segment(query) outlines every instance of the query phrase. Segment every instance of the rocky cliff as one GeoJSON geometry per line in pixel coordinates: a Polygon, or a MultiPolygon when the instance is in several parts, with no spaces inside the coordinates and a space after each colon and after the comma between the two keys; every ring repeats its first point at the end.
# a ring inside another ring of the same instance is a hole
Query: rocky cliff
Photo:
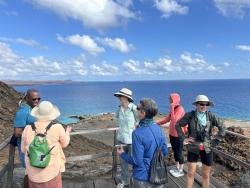
{"type": "Polygon", "coordinates": [[[0,142],[1,142],[11,134],[12,130],[12,128],[13,118],[18,106],[18,102],[21,98],[21,94],[3,82],[0,81],[0,142]]]}

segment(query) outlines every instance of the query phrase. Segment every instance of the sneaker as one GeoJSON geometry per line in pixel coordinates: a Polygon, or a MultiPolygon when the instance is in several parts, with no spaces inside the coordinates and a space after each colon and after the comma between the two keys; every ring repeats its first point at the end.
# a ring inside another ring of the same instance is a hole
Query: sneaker
{"type": "Polygon", "coordinates": [[[184,174],[183,170],[178,170],[173,173],[171,174],[175,177],[179,177],[184,176],[184,174]]]}
{"type": "Polygon", "coordinates": [[[174,168],[170,169],[170,171],[168,172],[172,173],[170,174],[177,173],[178,170],[176,166],[174,168]]]}
{"type": "Polygon", "coordinates": [[[120,183],[115,187],[118,188],[124,188],[126,185],[124,183],[120,183]]]}

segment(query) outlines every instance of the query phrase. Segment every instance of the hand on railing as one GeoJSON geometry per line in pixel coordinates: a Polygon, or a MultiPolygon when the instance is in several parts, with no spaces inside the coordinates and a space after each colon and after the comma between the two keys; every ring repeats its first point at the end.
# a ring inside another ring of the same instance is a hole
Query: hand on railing
{"type": "Polygon", "coordinates": [[[124,151],[123,146],[121,146],[117,148],[117,151],[118,155],[122,155],[120,154],[124,153],[124,151]]]}

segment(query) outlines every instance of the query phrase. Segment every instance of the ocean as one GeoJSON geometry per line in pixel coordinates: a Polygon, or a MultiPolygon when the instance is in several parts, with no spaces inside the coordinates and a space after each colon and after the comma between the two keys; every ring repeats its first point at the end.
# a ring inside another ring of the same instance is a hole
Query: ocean
{"type": "Polygon", "coordinates": [[[42,100],[49,100],[58,106],[64,117],[71,115],[93,115],[108,112],[115,112],[119,104],[118,99],[112,95],[121,88],[126,87],[132,90],[135,103],[138,103],[141,98],[152,98],[157,102],[159,110],[162,114],[168,113],[169,105],[168,98],[170,93],[175,92],[179,93],[181,97],[181,102],[187,112],[195,108],[192,104],[198,94],[205,94],[215,103],[215,107],[210,109],[211,111],[216,113],[222,117],[231,119],[250,120],[250,79],[248,80],[197,80],[175,81],[145,81],[123,82],[79,82],[64,84],[21,86],[15,86],[16,90],[23,92],[30,88],[34,88],[40,91],[42,100]]]}

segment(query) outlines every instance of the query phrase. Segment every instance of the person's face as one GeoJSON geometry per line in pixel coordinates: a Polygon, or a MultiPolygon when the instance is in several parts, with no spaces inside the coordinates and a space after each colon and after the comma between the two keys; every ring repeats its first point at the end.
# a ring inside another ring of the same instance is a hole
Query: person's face
{"type": "Polygon", "coordinates": [[[27,96],[27,102],[33,109],[36,105],[37,107],[41,99],[40,96],[41,95],[37,92],[31,92],[29,96],[27,96]]]}
{"type": "Polygon", "coordinates": [[[138,104],[137,107],[137,113],[139,120],[141,120],[145,119],[146,114],[142,109],[140,104],[138,104]]]}
{"type": "Polygon", "coordinates": [[[120,96],[118,97],[121,104],[122,105],[127,104],[129,102],[127,98],[123,96],[120,96]]]}
{"type": "Polygon", "coordinates": [[[209,107],[209,103],[207,102],[198,102],[196,105],[198,113],[199,112],[206,112],[207,111],[209,107]]]}

